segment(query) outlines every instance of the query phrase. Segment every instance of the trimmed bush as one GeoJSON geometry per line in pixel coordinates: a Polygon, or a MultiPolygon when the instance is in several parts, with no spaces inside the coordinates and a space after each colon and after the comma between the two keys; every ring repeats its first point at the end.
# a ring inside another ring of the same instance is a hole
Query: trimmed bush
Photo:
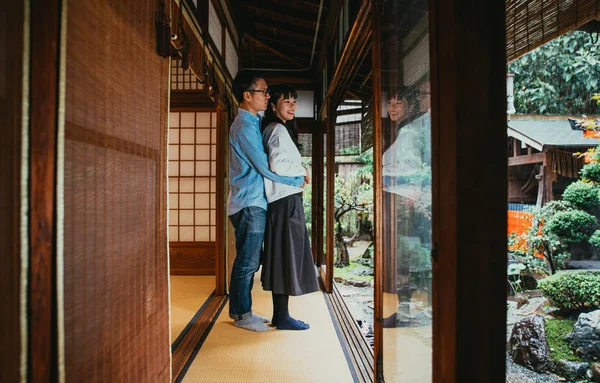
{"type": "Polygon", "coordinates": [[[582,178],[583,179],[597,183],[600,183],[600,163],[590,163],[588,164],[587,164],[581,169],[580,174],[582,178]]]}
{"type": "Polygon", "coordinates": [[[600,230],[596,230],[592,235],[589,240],[590,244],[591,244],[596,247],[600,248],[600,230]]]}
{"type": "Polygon", "coordinates": [[[556,213],[549,221],[548,224],[549,231],[558,237],[566,244],[576,244],[587,240],[597,227],[597,219],[593,216],[581,210],[574,210],[556,213]]]}
{"type": "Polygon", "coordinates": [[[555,307],[565,311],[589,310],[600,308],[600,272],[562,272],[564,273],[555,274],[538,282],[538,286],[545,295],[555,307]]]}
{"type": "Polygon", "coordinates": [[[600,197],[599,188],[590,183],[587,183],[580,180],[569,185],[565,190],[563,194],[563,200],[569,202],[576,208],[590,213],[595,214],[600,204],[600,197]]]}

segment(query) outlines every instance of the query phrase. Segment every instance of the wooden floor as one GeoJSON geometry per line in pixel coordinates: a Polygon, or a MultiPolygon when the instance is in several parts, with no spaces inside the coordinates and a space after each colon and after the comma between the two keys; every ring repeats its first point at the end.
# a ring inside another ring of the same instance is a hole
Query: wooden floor
{"type": "MultiPolygon", "coordinates": [[[[355,382],[356,375],[349,365],[344,349],[341,345],[328,308],[323,293],[317,292],[299,297],[290,297],[290,311],[291,315],[310,324],[311,328],[306,331],[284,331],[273,329],[263,333],[252,332],[235,327],[228,315],[228,306],[226,305],[197,353],[189,362],[177,381],[190,382],[245,382],[277,383],[286,382],[323,382],[350,383],[355,382]]],[[[263,291],[257,274],[253,292],[253,311],[270,318],[272,314],[272,302],[270,292],[263,291]]]]}

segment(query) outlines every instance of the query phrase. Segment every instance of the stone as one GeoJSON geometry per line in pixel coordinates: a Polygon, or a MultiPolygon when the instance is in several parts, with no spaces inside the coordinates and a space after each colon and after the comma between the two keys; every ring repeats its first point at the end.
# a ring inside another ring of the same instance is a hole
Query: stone
{"type": "Polygon", "coordinates": [[[350,274],[361,276],[370,276],[374,275],[374,271],[373,268],[362,266],[358,267],[357,267],[350,271],[350,274]]]}
{"type": "Polygon", "coordinates": [[[343,282],[343,278],[339,276],[334,276],[333,278],[335,282],[339,283],[343,282]]]}
{"type": "Polygon", "coordinates": [[[526,317],[513,326],[509,343],[509,354],[514,362],[526,367],[537,372],[550,371],[553,365],[550,355],[550,351],[546,337],[544,318],[540,315],[526,317]]]}
{"type": "Polygon", "coordinates": [[[555,363],[554,371],[563,377],[567,378],[569,380],[573,380],[585,377],[589,364],[585,362],[576,362],[564,360],[560,360],[555,363]]]}
{"type": "Polygon", "coordinates": [[[597,383],[600,383],[600,363],[593,363],[591,366],[591,373],[593,381],[597,383]]]}
{"type": "Polygon", "coordinates": [[[374,267],[373,261],[374,260],[370,258],[368,259],[362,258],[358,258],[354,260],[354,264],[355,263],[372,268],[374,267]]]}
{"type": "Polygon", "coordinates": [[[582,360],[591,362],[600,360],[600,309],[592,312],[580,314],[577,321],[574,326],[573,331],[565,337],[570,347],[582,360]]]}
{"type": "Polygon", "coordinates": [[[369,287],[371,282],[367,281],[347,280],[344,280],[344,284],[347,285],[352,285],[356,287],[369,287]]]}

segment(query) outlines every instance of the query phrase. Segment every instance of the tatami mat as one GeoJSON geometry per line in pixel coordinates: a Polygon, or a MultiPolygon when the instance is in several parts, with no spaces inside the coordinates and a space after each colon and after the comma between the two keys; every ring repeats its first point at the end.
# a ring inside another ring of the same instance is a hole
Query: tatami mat
{"type": "MultiPolygon", "coordinates": [[[[317,292],[303,296],[290,298],[290,311],[291,315],[310,324],[311,328],[306,331],[283,331],[274,329],[262,333],[252,332],[235,327],[228,315],[228,306],[225,307],[185,375],[183,382],[219,382],[228,383],[245,382],[275,383],[300,382],[304,383],[317,382],[352,383],[353,379],[322,293],[317,292]]],[[[270,293],[263,290],[257,273],[253,293],[253,311],[270,318],[272,314],[272,302],[270,293]]]]}
{"type": "Polygon", "coordinates": [[[181,333],[200,308],[210,296],[215,289],[215,276],[170,276],[171,305],[171,342],[173,343],[181,333]]]}

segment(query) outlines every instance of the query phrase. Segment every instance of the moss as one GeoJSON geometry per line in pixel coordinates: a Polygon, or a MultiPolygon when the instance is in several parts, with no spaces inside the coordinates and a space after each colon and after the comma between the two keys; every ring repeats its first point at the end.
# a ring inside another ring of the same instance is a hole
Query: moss
{"type": "Polygon", "coordinates": [[[569,347],[568,342],[564,338],[567,334],[571,332],[575,323],[575,320],[561,319],[551,319],[546,321],[545,326],[547,338],[550,349],[551,356],[554,362],[562,359],[570,361],[579,362],[583,361],[579,357],[573,354],[569,347]]]}
{"type": "Polygon", "coordinates": [[[366,281],[371,282],[374,278],[374,276],[362,276],[353,274],[352,271],[358,268],[366,267],[359,264],[354,263],[350,263],[348,267],[340,268],[334,267],[334,277],[340,277],[345,280],[366,281]]]}

